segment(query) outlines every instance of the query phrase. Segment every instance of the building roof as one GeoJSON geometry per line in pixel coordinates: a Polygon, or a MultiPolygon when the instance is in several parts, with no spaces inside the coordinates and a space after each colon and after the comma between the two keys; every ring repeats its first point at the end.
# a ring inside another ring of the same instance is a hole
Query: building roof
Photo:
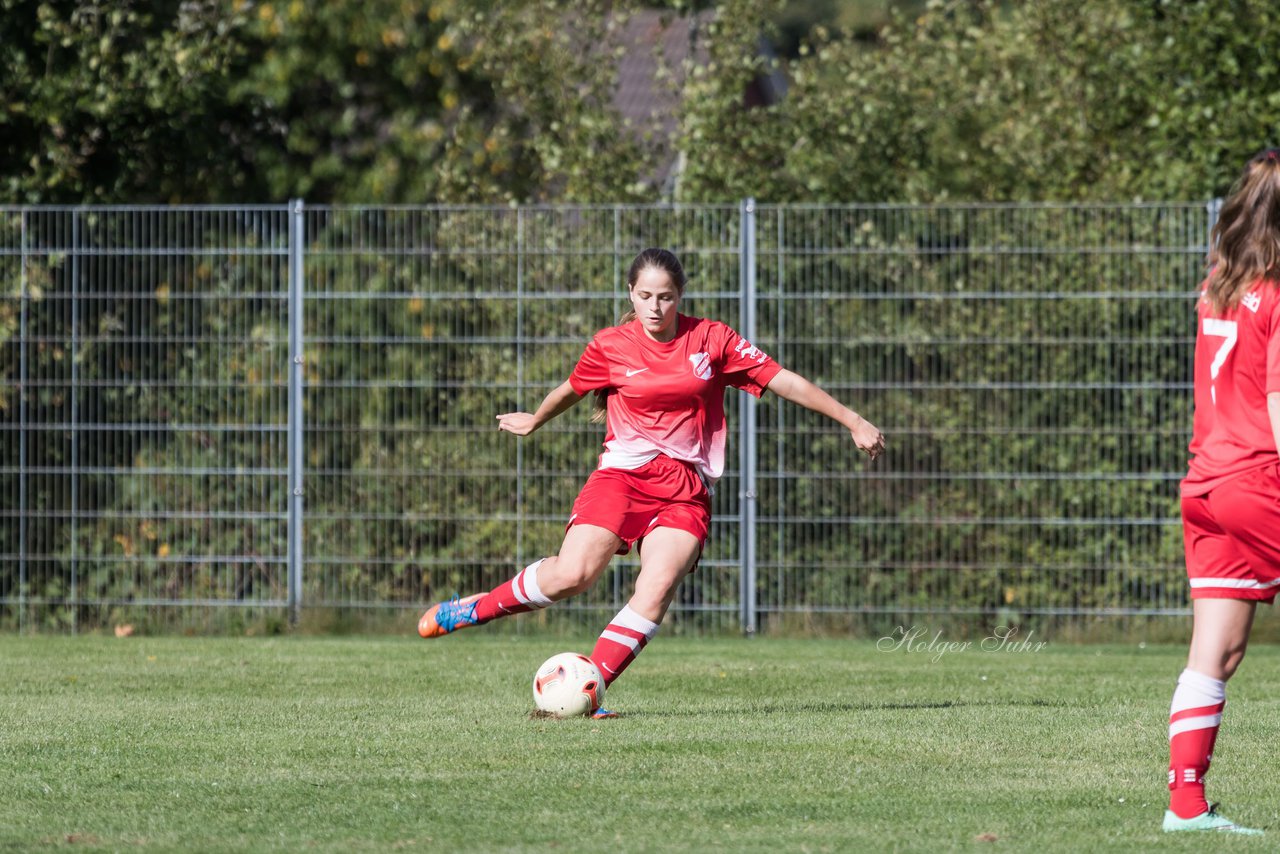
{"type": "MultiPolygon", "coordinates": [[[[681,158],[676,146],[686,84],[691,67],[704,66],[709,62],[708,37],[715,12],[708,10],[684,16],[658,10],[637,10],[623,22],[617,39],[625,49],[619,61],[617,83],[613,101],[614,107],[637,134],[647,137],[662,155],[653,180],[668,195],[673,188],[681,158]]],[[[744,107],[776,103],[785,94],[786,84],[781,73],[775,72],[766,79],[754,81],[744,94],[744,107]]],[[[771,55],[770,47],[762,39],[761,54],[771,55]]]]}
{"type": "Polygon", "coordinates": [[[704,65],[708,62],[705,31],[713,18],[713,12],[706,11],[690,16],[678,16],[653,10],[641,10],[631,15],[622,28],[619,40],[626,49],[619,62],[617,87],[613,105],[636,129],[650,128],[669,139],[677,128],[689,64],[704,65]]]}

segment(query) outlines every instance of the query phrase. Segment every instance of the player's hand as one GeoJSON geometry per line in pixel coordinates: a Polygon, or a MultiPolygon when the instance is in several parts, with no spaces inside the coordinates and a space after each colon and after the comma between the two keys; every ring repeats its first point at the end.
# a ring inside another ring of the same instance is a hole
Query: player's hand
{"type": "Polygon", "coordinates": [[[538,426],[533,415],[525,412],[517,412],[497,415],[498,429],[520,436],[526,436],[536,430],[538,426]]]}
{"type": "Polygon", "coordinates": [[[857,447],[868,454],[873,461],[885,450],[885,437],[881,431],[868,421],[862,419],[860,424],[851,430],[851,435],[857,447]]]}

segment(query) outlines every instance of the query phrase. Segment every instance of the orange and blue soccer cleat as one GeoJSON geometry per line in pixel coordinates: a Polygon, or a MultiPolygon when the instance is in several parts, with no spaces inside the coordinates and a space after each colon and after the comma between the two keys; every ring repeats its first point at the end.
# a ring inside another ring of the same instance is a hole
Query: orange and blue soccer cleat
{"type": "Polygon", "coordinates": [[[608,710],[602,707],[600,707],[591,713],[591,717],[594,719],[611,719],[620,717],[619,713],[608,710]]]}
{"type": "Polygon", "coordinates": [[[420,636],[424,638],[435,638],[478,623],[475,617],[476,604],[485,594],[473,594],[461,600],[455,595],[452,599],[439,603],[428,610],[419,620],[418,629],[420,636]]]}

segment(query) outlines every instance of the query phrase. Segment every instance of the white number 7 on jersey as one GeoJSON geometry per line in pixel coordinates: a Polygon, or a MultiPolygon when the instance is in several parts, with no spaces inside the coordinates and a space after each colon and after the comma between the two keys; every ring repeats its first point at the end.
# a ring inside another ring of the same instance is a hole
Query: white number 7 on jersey
{"type": "MultiPolygon", "coordinates": [[[[1210,372],[1211,380],[1216,380],[1231,351],[1237,342],[1238,330],[1238,322],[1212,318],[1205,318],[1203,322],[1203,332],[1205,336],[1225,338],[1224,342],[1218,349],[1210,366],[1210,372]]],[[[1216,388],[1211,387],[1211,397],[1216,405],[1216,388]]]]}

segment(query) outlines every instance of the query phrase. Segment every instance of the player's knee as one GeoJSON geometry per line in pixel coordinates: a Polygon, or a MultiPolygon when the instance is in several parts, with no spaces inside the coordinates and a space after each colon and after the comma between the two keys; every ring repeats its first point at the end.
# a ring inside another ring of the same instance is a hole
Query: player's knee
{"type": "Polygon", "coordinates": [[[553,599],[557,599],[575,595],[589,589],[595,581],[596,574],[591,567],[581,562],[562,559],[555,564],[555,570],[550,579],[550,590],[546,583],[542,584],[544,593],[553,599]]]}
{"type": "Polygon", "coordinates": [[[1243,644],[1237,648],[1229,650],[1225,653],[1222,663],[1222,669],[1224,674],[1223,681],[1230,678],[1236,671],[1240,665],[1245,655],[1246,649],[1243,644]]]}

